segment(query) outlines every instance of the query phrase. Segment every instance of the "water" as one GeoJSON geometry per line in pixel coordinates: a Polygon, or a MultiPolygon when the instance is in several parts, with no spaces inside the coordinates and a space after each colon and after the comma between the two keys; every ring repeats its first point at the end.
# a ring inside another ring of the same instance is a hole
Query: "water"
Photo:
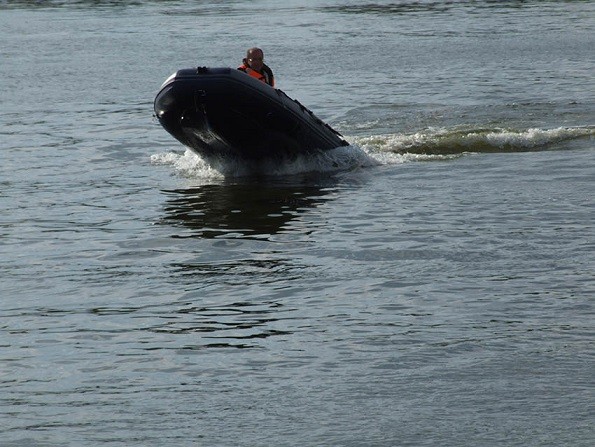
{"type": "Polygon", "coordinates": [[[0,1],[0,161],[0,446],[264,446],[327,445],[423,446],[447,445],[590,446],[593,442],[593,351],[594,241],[595,3],[586,1],[317,2],[113,1],[0,1]],[[281,87],[343,133],[352,146],[286,164],[243,165],[229,160],[201,160],[174,141],[152,117],[152,101],[162,81],[175,70],[197,65],[235,66],[250,46],[261,45],[281,87]]]}

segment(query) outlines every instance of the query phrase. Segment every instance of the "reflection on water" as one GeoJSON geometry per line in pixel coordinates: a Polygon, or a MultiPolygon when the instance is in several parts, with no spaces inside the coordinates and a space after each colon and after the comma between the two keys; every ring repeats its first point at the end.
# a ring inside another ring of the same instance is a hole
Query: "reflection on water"
{"type": "Polygon", "coordinates": [[[291,333],[280,327],[276,328],[276,322],[280,320],[280,313],[287,310],[280,304],[273,302],[250,303],[246,302],[235,302],[227,304],[206,304],[190,303],[181,307],[173,312],[161,316],[163,322],[150,328],[149,331],[161,334],[169,334],[183,337],[186,341],[175,349],[188,350],[199,350],[211,348],[237,348],[241,349],[258,347],[258,344],[249,341],[267,338],[272,336],[287,335],[291,333]]]}
{"type": "Polygon", "coordinates": [[[191,230],[190,236],[186,233],[177,234],[173,237],[194,237],[213,238],[217,237],[238,238],[263,238],[288,230],[287,224],[303,212],[324,202],[330,189],[317,186],[295,186],[255,183],[257,184],[235,184],[207,185],[186,189],[163,191],[168,197],[165,207],[165,216],[159,223],[182,227],[191,230]]]}
{"type": "Polygon", "coordinates": [[[321,183],[329,183],[326,179],[315,186],[277,182],[264,182],[211,184],[184,189],[161,191],[165,195],[164,214],[158,224],[174,227],[174,238],[194,238],[204,240],[192,242],[196,248],[170,265],[170,281],[185,289],[175,309],[159,314],[158,321],[150,325],[150,332],[175,337],[178,341],[176,349],[187,351],[228,348],[243,349],[261,347],[263,339],[282,337],[292,334],[287,325],[295,310],[283,303],[288,284],[294,279],[300,279],[304,267],[272,250],[268,241],[271,236],[279,233],[295,231],[290,223],[330,198],[335,186],[322,186],[321,183]],[[277,282],[281,286],[272,294],[270,287],[277,282]]]}
{"type": "Polygon", "coordinates": [[[212,281],[220,281],[225,280],[227,285],[240,286],[248,286],[259,280],[266,284],[270,284],[276,281],[284,282],[298,276],[296,271],[301,267],[291,263],[284,259],[256,259],[252,258],[242,259],[232,259],[216,262],[211,259],[203,259],[171,263],[172,273],[178,282],[197,283],[208,284],[212,281]]]}

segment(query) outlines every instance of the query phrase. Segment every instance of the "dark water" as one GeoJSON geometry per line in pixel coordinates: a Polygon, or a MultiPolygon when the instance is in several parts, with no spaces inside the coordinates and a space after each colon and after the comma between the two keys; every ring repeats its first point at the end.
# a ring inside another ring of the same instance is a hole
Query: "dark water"
{"type": "Polygon", "coordinates": [[[587,1],[394,1],[390,2],[160,1],[0,1],[0,446],[355,446],[591,446],[595,438],[593,354],[595,123],[595,3],[587,1]],[[175,70],[196,65],[235,66],[250,46],[261,45],[282,89],[341,131],[353,145],[286,164],[241,165],[230,160],[201,160],[175,142],[152,117],[152,101],[162,81],[175,70]]]}

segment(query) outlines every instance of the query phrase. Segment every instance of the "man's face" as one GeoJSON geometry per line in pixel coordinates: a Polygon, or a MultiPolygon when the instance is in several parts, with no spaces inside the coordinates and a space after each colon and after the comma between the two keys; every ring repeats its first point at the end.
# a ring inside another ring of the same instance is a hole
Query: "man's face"
{"type": "Polygon", "coordinates": [[[264,56],[262,51],[252,51],[248,53],[248,57],[247,58],[249,66],[253,69],[259,71],[262,69],[264,56]]]}

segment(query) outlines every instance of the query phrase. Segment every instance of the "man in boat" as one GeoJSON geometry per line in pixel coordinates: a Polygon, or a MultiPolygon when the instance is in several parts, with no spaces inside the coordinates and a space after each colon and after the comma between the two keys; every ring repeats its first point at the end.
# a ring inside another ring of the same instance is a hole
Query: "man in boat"
{"type": "Polygon", "coordinates": [[[238,69],[263,82],[273,87],[275,83],[272,70],[264,63],[264,55],[262,49],[255,47],[247,50],[246,58],[243,59],[243,64],[238,69]]]}

